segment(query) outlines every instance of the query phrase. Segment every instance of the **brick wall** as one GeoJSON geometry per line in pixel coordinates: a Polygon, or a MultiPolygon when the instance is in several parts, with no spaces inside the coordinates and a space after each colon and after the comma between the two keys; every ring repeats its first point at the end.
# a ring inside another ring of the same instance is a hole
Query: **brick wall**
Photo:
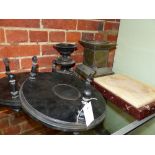
{"type": "MultiPolygon", "coordinates": [[[[53,48],[53,44],[61,42],[76,43],[78,44],[78,50],[73,53],[73,58],[77,63],[81,63],[83,60],[83,47],[77,42],[82,39],[97,40],[105,40],[115,42],[117,41],[117,37],[119,26],[119,20],[115,19],[111,20],[94,20],[60,19],[13,19],[15,20],[7,19],[0,19],[0,77],[4,77],[5,73],[4,66],[2,60],[4,57],[8,57],[11,62],[11,68],[12,72],[19,72],[30,71],[31,67],[31,59],[33,55],[37,55],[38,59],[39,67],[39,71],[51,71],[51,63],[58,55],[57,51],[53,48]]],[[[0,134],[27,134],[35,133],[33,134],[46,133],[54,134],[57,132],[54,130],[50,130],[39,123],[30,119],[28,116],[21,112],[18,114],[6,108],[0,108],[0,134]]],[[[108,66],[112,66],[115,50],[111,50],[109,54],[109,61],[108,66]]]]}

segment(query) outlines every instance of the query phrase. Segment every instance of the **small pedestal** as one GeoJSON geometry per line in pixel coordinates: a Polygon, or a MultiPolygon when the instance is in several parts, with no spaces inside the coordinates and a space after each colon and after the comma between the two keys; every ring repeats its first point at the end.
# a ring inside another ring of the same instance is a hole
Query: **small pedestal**
{"type": "Polygon", "coordinates": [[[73,53],[77,48],[78,47],[74,44],[61,43],[57,44],[53,46],[60,54],[60,55],[57,59],[53,61],[52,67],[52,71],[55,72],[57,72],[69,74],[72,72],[72,68],[75,64],[75,61],[71,59],[71,55],[70,57],[71,53],[73,53]],[[56,68],[59,67],[59,69],[56,68]]]}
{"type": "Polygon", "coordinates": [[[109,67],[107,67],[108,59],[109,50],[116,47],[116,45],[115,43],[111,43],[102,41],[80,41],[81,45],[83,45],[84,49],[84,57],[83,64],[77,65],[76,70],[76,72],[85,78],[93,72],[96,71],[96,75],[95,73],[94,77],[98,77],[100,76],[113,74],[113,72],[111,68],[109,67]]]}

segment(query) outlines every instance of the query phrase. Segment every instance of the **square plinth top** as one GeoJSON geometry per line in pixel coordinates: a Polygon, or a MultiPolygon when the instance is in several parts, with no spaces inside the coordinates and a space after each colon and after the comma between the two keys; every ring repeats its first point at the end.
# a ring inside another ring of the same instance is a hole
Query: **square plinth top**
{"type": "Polygon", "coordinates": [[[116,47],[116,43],[113,43],[105,41],[88,41],[83,40],[79,41],[81,45],[85,48],[88,48],[96,50],[109,50],[116,47]]]}

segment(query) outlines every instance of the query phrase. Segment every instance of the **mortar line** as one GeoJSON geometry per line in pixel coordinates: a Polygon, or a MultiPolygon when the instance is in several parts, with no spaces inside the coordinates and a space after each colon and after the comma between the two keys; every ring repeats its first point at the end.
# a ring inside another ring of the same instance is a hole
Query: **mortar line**
{"type": "MultiPolygon", "coordinates": [[[[0,28],[2,28],[8,30],[27,30],[32,31],[30,30],[35,31],[65,31],[67,30],[65,29],[60,29],[46,28],[31,28],[17,27],[10,27],[0,26],[0,28]]],[[[96,33],[94,32],[98,32],[98,30],[81,30],[71,29],[66,31],[72,32],[72,31],[75,32],[91,32],[89,33],[93,32],[96,33]]]]}

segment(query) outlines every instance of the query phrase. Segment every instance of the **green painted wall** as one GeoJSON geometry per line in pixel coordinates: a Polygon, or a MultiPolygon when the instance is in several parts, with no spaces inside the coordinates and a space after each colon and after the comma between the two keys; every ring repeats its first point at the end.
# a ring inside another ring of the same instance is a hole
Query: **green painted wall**
{"type": "MultiPolygon", "coordinates": [[[[115,56],[113,70],[115,73],[119,73],[127,75],[141,81],[150,85],[155,86],[155,20],[151,20],[147,19],[148,20],[121,20],[120,25],[118,39],[117,44],[117,48],[115,56]]],[[[111,132],[114,132],[119,129],[133,121],[133,118],[126,113],[125,113],[113,104],[109,103],[107,106],[107,113],[105,121],[105,125],[107,129],[111,132]]],[[[149,121],[142,126],[131,132],[129,134],[139,135],[140,134],[146,135],[155,134],[155,118],[153,118],[153,119],[149,121]]]]}
{"type": "Polygon", "coordinates": [[[150,85],[155,86],[155,20],[148,19],[142,20],[129,20],[125,19],[127,20],[121,20],[117,44],[117,48],[115,57],[114,62],[113,71],[117,73],[120,73],[128,75],[136,79],[144,82],[150,85]]]}

